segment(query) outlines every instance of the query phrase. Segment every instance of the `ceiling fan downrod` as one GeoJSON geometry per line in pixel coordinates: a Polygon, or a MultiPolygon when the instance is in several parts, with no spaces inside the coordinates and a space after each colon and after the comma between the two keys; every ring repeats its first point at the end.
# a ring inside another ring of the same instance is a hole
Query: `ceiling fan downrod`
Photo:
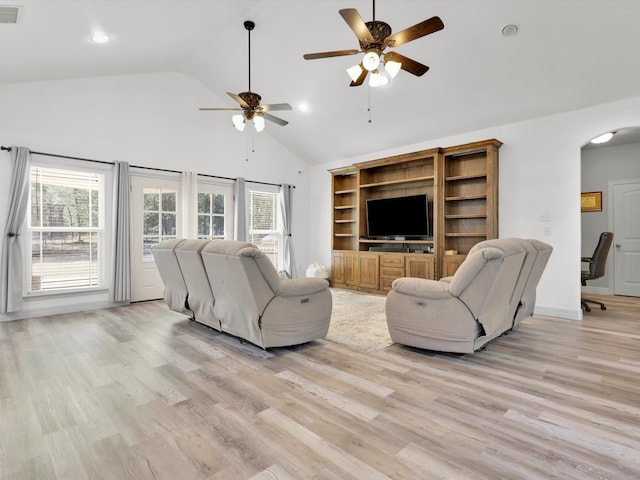
{"type": "Polygon", "coordinates": [[[248,20],[244,22],[244,26],[248,33],[248,91],[251,92],[251,36],[251,32],[255,27],[255,22],[248,20]]]}

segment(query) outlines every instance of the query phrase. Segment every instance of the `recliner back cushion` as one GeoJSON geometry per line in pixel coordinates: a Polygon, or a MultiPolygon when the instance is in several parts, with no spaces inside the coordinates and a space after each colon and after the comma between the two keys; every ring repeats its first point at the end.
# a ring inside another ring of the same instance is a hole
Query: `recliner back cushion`
{"type": "Polygon", "coordinates": [[[255,247],[248,247],[238,251],[238,256],[250,258],[254,260],[259,271],[272,290],[274,295],[279,295],[282,291],[282,281],[271,261],[264,252],[255,247]]]}
{"type": "Polygon", "coordinates": [[[174,311],[191,315],[191,311],[187,307],[187,300],[188,292],[186,284],[175,253],[175,248],[185,240],[181,239],[174,240],[166,240],[151,246],[151,252],[164,284],[164,299],[169,308],[174,311]]]}
{"type": "Polygon", "coordinates": [[[521,310],[517,312],[515,322],[517,325],[524,317],[532,315],[534,310],[536,298],[536,289],[553,250],[552,246],[536,239],[529,239],[530,244],[536,249],[537,253],[534,263],[528,277],[526,286],[522,294],[522,301],[523,305],[521,310]]]}
{"type": "Polygon", "coordinates": [[[509,315],[513,318],[517,312],[522,296],[524,290],[534,264],[537,255],[537,251],[531,243],[527,240],[515,238],[509,238],[491,239],[480,242],[470,249],[470,254],[479,248],[492,247],[499,248],[507,255],[519,253],[524,249],[524,259],[519,271],[514,282],[514,287],[509,302],[509,315]]]}
{"type": "Polygon", "coordinates": [[[209,244],[210,240],[196,240],[192,239],[183,241],[175,250],[176,256],[184,277],[185,282],[189,293],[189,305],[194,314],[195,319],[210,325],[215,319],[213,311],[213,306],[215,301],[210,286],[209,279],[205,270],[201,255],[201,251],[209,244]]]}
{"type": "Polygon", "coordinates": [[[457,270],[449,285],[449,291],[454,297],[459,297],[485,266],[488,261],[494,259],[500,259],[504,256],[504,252],[499,249],[491,247],[478,249],[467,256],[467,257],[457,270]]]}
{"type": "Polygon", "coordinates": [[[213,241],[202,250],[202,257],[210,282],[212,291],[215,298],[214,310],[215,316],[220,320],[221,330],[246,339],[253,343],[260,345],[262,341],[260,327],[260,318],[266,307],[273,298],[274,294],[272,287],[259,267],[257,260],[267,256],[254,245],[246,242],[222,241],[213,241]]]}

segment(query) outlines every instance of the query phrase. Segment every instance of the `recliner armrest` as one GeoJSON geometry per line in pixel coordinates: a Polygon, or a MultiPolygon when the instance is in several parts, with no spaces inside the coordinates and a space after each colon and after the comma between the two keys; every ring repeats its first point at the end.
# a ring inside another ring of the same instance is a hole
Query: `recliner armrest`
{"type": "Polygon", "coordinates": [[[294,296],[309,295],[326,290],[329,286],[328,280],[314,277],[306,277],[304,278],[300,278],[283,280],[281,283],[282,288],[278,295],[283,296],[294,296]]]}
{"type": "Polygon", "coordinates": [[[591,263],[592,259],[591,257],[582,257],[580,262],[591,263]]]}
{"type": "Polygon", "coordinates": [[[423,298],[430,299],[436,299],[449,298],[452,296],[449,292],[449,284],[445,282],[441,282],[433,280],[409,277],[404,277],[393,280],[392,287],[396,292],[423,298]]]}

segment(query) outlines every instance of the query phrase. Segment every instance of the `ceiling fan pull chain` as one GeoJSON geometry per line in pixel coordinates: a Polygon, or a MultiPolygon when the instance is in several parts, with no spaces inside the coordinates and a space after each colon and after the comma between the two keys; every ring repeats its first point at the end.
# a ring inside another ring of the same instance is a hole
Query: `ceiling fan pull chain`
{"type": "Polygon", "coordinates": [[[371,88],[369,85],[367,90],[368,98],[368,106],[367,110],[368,112],[368,123],[372,124],[371,111],[371,88]]]}

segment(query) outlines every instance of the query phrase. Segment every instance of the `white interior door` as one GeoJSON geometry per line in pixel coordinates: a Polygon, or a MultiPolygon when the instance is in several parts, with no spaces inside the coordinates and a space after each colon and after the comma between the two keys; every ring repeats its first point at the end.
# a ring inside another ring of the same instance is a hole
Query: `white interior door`
{"type": "Polygon", "coordinates": [[[614,293],[617,295],[636,296],[640,297],[640,180],[630,182],[614,182],[612,186],[613,196],[613,229],[614,235],[612,252],[614,259],[614,293]]]}
{"type": "Polygon", "coordinates": [[[175,179],[132,175],[131,180],[132,191],[131,202],[131,223],[132,301],[143,301],[163,298],[164,285],[157,269],[150,250],[151,245],[166,240],[182,237],[180,211],[180,178],[175,179]]]}

